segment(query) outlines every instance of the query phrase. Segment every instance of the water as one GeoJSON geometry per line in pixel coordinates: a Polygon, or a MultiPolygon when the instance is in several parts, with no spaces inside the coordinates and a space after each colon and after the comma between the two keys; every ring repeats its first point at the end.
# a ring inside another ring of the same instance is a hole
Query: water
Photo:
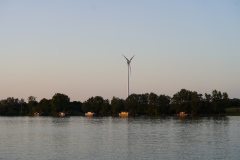
{"type": "Polygon", "coordinates": [[[240,117],[209,117],[190,119],[183,119],[175,117],[157,118],[132,118],[102,117],[98,118],[94,117],[89,118],[85,117],[72,117],[64,118],[42,117],[0,117],[0,159],[8,160],[42,160],[46,159],[55,160],[75,159],[92,160],[96,159],[101,160],[126,159],[132,160],[136,159],[172,159],[185,159],[194,160],[201,159],[218,160],[222,159],[233,160],[239,159],[240,155],[239,149],[240,147],[240,117]]]}

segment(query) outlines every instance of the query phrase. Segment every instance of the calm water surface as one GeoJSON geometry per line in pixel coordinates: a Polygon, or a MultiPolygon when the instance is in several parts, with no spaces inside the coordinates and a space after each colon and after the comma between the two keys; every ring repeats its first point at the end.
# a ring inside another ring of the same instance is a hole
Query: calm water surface
{"type": "Polygon", "coordinates": [[[41,160],[48,159],[52,160],[79,159],[93,160],[97,159],[102,160],[125,159],[179,159],[202,159],[217,160],[221,159],[234,160],[240,159],[240,117],[211,117],[182,119],[177,117],[155,118],[125,118],[103,117],[99,118],[75,117],[62,118],[44,117],[0,117],[0,159],[19,160],[41,160]]]}

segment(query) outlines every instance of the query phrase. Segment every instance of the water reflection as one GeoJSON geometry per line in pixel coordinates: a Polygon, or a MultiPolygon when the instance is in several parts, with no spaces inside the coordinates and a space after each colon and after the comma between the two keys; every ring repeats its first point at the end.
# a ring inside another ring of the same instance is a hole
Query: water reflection
{"type": "Polygon", "coordinates": [[[0,122],[1,132],[0,136],[1,140],[0,147],[0,159],[64,159],[236,159],[240,156],[238,149],[240,146],[238,142],[240,138],[239,134],[239,117],[210,117],[188,118],[181,119],[176,117],[150,118],[146,117],[129,118],[109,117],[73,117],[63,118],[41,117],[19,117],[15,118],[9,117],[0,117],[0,122]]]}
{"type": "Polygon", "coordinates": [[[63,127],[69,125],[70,119],[70,117],[52,117],[51,120],[53,125],[55,125],[59,127],[63,127]]]}

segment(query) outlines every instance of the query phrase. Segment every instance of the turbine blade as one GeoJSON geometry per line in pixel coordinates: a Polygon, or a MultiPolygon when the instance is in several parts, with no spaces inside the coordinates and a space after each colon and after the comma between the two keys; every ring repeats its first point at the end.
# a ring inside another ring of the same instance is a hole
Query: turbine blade
{"type": "Polygon", "coordinates": [[[131,61],[135,55],[130,59],[130,63],[131,61]]]}
{"type": "Polygon", "coordinates": [[[128,62],[129,61],[126,57],[122,54],[125,58],[128,62]]]}

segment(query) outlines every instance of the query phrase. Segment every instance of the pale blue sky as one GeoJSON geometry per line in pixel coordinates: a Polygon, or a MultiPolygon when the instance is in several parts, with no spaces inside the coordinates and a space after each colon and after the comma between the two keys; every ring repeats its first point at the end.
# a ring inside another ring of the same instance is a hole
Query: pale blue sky
{"type": "Polygon", "coordinates": [[[89,97],[98,95],[111,100],[113,96],[126,98],[127,90],[127,64],[122,54],[130,58],[135,54],[132,64],[132,74],[130,78],[130,93],[147,93],[165,94],[171,96],[183,88],[201,93],[210,93],[215,89],[228,93],[231,98],[240,98],[240,0],[201,0],[197,1],[187,0],[150,0],[111,1],[87,0],[77,1],[43,0],[39,1],[25,0],[0,0],[0,100],[9,97],[22,98],[26,100],[29,95],[36,96],[38,101],[45,97],[49,99],[56,93],[63,93],[69,96],[71,101],[75,100],[86,101],[89,97]]]}

